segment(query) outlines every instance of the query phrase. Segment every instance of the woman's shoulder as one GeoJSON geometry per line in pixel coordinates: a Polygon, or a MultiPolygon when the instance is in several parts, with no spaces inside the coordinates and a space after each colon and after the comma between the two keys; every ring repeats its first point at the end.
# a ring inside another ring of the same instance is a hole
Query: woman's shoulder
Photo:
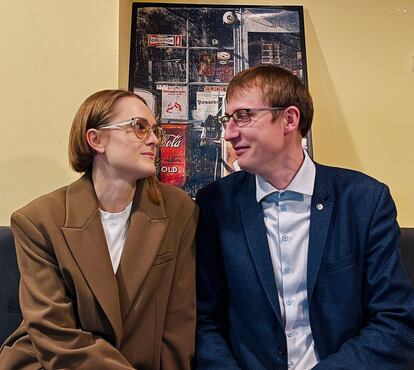
{"type": "Polygon", "coordinates": [[[197,207],[195,203],[188,195],[185,191],[175,186],[169,185],[170,184],[159,183],[159,185],[161,192],[164,205],[166,209],[173,208],[180,209],[182,210],[184,208],[190,211],[194,210],[197,207]]]}
{"type": "Polygon", "coordinates": [[[57,218],[64,217],[66,212],[66,208],[70,199],[71,204],[76,203],[81,204],[83,208],[85,205],[85,200],[91,197],[91,194],[94,194],[93,186],[87,173],[70,184],[59,188],[53,191],[44,194],[33,200],[15,212],[22,214],[28,217],[31,216],[36,216],[36,218],[41,218],[53,216],[57,218]]]}
{"type": "Polygon", "coordinates": [[[63,223],[65,212],[65,203],[66,193],[68,186],[65,186],[45,194],[44,194],[33,200],[14,212],[11,219],[18,217],[20,215],[28,219],[34,224],[50,219],[56,222],[62,221],[63,223]]]}

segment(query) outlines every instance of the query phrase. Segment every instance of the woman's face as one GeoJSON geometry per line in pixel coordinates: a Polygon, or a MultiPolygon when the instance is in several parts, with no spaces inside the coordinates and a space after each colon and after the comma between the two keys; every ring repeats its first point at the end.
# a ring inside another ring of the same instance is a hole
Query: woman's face
{"type": "MultiPolygon", "coordinates": [[[[150,176],[155,174],[155,166],[156,146],[160,143],[152,131],[147,139],[139,139],[136,135],[132,124],[111,129],[99,130],[103,136],[104,154],[103,152],[105,166],[109,176],[110,174],[117,178],[124,178],[131,181],[150,176]]],[[[120,122],[128,120],[134,117],[139,117],[145,119],[152,126],[156,124],[155,120],[149,108],[139,100],[133,97],[126,97],[120,99],[115,105],[113,111],[110,124],[116,124],[120,122]]]]}

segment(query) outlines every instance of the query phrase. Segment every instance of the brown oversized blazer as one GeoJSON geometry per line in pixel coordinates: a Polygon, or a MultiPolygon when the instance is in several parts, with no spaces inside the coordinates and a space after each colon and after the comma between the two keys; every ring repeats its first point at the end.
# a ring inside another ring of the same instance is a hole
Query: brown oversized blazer
{"type": "Polygon", "coordinates": [[[89,176],[85,175],[72,184],[36,199],[12,215],[12,226],[15,238],[19,267],[21,271],[20,298],[23,315],[23,323],[6,341],[0,352],[0,369],[30,370],[35,369],[120,370],[127,369],[150,370],[189,370],[194,350],[195,314],[194,236],[198,213],[197,205],[181,190],[161,183],[162,205],[152,203],[143,189],[142,181],[138,182],[133,202],[128,233],[118,271],[114,274],[100,218],[97,199],[89,176]]]}

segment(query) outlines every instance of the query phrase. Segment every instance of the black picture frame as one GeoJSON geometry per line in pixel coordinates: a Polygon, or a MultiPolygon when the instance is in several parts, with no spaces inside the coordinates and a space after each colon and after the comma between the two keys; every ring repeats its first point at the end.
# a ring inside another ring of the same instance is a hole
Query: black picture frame
{"type": "MultiPolygon", "coordinates": [[[[200,5],[161,3],[133,3],[132,15],[129,89],[144,98],[166,131],[166,144],[161,148],[157,167],[158,175],[161,181],[182,187],[192,198],[200,188],[217,179],[237,170],[237,163],[229,145],[223,139],[223,133],[217,117],[223,113],[225,103],[224,98],[226,86],[235,73],[257,64],[275,64],[290,69],[308,85],[303,6],[274,6],[200,5]]],[[[310,132],[302,143],[312,157],[312,137],[310,132]]]]}

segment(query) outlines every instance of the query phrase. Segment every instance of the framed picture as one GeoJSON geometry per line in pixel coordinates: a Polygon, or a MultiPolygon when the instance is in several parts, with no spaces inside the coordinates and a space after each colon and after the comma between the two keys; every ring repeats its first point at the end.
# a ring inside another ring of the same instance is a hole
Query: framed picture
{"type": "MultiPolygon", "coordinates": [[[[273,64],[289,69],[307,85],[307,76],[303,10],[302,6],[236,6],[133,3],[129,89],[144,98],[159,120],[166,132],[165,144],[161,147],[157,169],[160,180],[184,188],[192,198],[200,188],[217,179],[238,170],[237,159],[231,147],[223,138],[224,133],[218,119],[225,111],[226,86],[235,74],[249,67],[261,64],[273,64]]],[[[312,141],[310,133],[302,142],[312,157],[312,141]]]]}

